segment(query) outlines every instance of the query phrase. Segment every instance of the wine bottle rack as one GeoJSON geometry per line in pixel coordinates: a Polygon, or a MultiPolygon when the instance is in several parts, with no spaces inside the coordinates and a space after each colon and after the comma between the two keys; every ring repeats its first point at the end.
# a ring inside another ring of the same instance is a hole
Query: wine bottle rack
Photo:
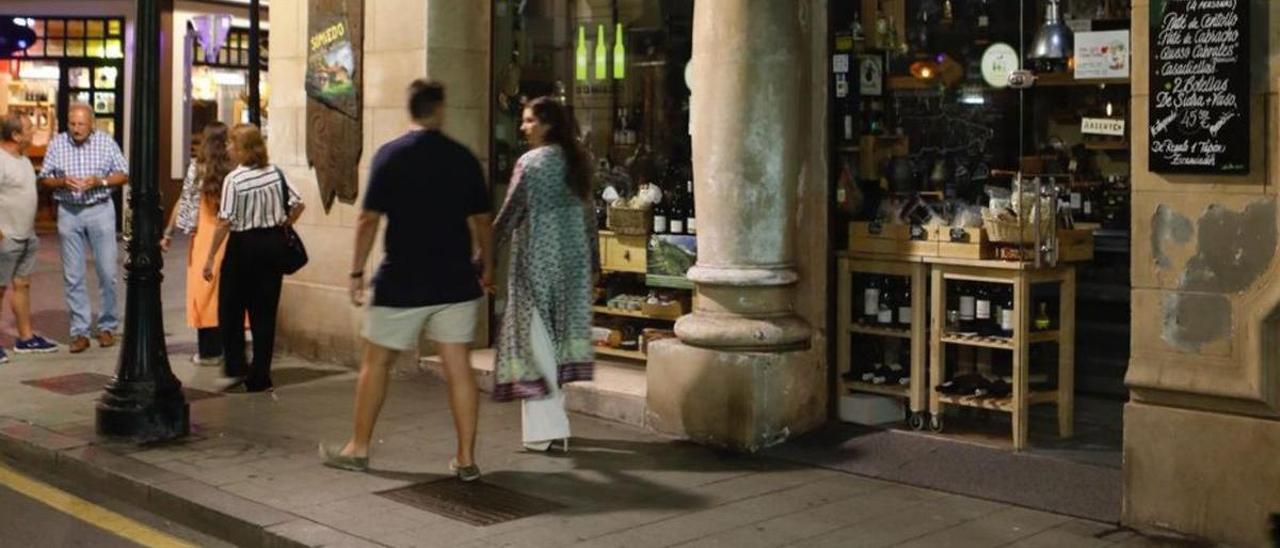
{"type": "Polygon", "coordinates": [[[928,331],[928,265],[905,256],[903,261],[892,258],[867,258],[849,254],[840,254],[838,275],[838,335],[837,363],[841,394],[854,393],[868,393],[901,398],[906,401],[909,412],[908,423],[914,429],[923,429],[926,424],[928,378],[926,374],[928,331]],[[854,276],[864,274],[907,278],[909,282],[911,313],[910,326],[889,326],[854,320],[854,276]],[[854,365],[853,334],[900,340],[910,345],[910,363],[904,365],[908,370],[910,382],[908,386],[879,384],[844,379],[843,375],[851,370],[854,365]]]}
{"type": "Polygon", "coordinates": [[[1011,413],[1012,417],[1012,443],[1014,450],[1021,450],[1027,445],[1030,405],[1056,403],[1059,435],[1066,439],[1073,435],[1074,389],[1075,299],[1076,290],[1075,266],[1064,263],[1054,267],[1037,269],[1030,263],[994,261],[956,261],[934,260],[931,264],[930,386],[937,387],[947,379],[946,358],[949,346],[974,346],[1012,351],[1012,395],[1005,397],[981,397],[948,395],[929,389],[930,428],[942,432],[944,405],[972,407],[1011,413]],[[948,282],[955,281],[1012,285],[1013,336],[970,335],[948,330],[946,324],[948,282]],[[1033,391],[1030,387],[1030,345],[1045,342],[1058,342],[1057,389],[1050,391],[1033,391]],[[1059,284],[1060,290],[1056,330],[1032,331],[1031,285],[1044,283],[1059,284]]]}

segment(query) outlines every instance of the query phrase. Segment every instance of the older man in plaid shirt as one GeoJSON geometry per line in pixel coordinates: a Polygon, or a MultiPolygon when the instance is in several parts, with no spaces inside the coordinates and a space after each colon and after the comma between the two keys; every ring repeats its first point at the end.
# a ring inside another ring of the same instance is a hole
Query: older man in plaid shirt
{"type": "Polygon", "coordinates": [[[117,270],[116,214],[111,191],[127,183],[128,165],[120,149],[111,137],[94,129],[94,114],[88,105],[74,104],[69,107],[67,131],[56,136],[49,144],[40,175],[40,184],[54,190],[54,197],[59,205],[57,217],[66,296],[71,318],[69,351],[73,353],[84,352],[89,346],[91,306],[86,283],[87,251],[92,250],[101,294],[101,306],[97,321],[96,337],[103,348],[115,345],[115,332],[119,325],[115,282],[117,270]]]}

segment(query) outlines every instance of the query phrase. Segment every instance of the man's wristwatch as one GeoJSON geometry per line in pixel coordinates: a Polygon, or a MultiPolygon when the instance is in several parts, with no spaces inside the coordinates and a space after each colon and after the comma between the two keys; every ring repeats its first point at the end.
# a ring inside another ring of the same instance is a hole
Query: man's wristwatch
{"type": "Polygon", "coordinates": [[[108,182],[106,178],[100,178],[100,186],[104,187],[108,187],[108,182]]]}

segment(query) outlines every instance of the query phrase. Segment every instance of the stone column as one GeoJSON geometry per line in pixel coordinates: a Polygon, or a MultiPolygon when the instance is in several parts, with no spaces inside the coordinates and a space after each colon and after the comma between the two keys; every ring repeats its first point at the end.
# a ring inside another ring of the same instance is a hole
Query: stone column
{"type": "Polygon", "coordinates": [[[824,384],[821,361],[807,351],[812,331],[794,312],[797,191],[809,140],[805,125],[809,95],[808,2],[779,2],[775,0],[723,0],[696,3],[694,15],[692,105],[693,157],[698,224],[698,262],[687,274],[698,288],[693,312],[675,324],[679,341],[661,341],[650,346],[648,373],[649,424],[658,430],[740,450],[754,451],[821,420],[824,384]]]}

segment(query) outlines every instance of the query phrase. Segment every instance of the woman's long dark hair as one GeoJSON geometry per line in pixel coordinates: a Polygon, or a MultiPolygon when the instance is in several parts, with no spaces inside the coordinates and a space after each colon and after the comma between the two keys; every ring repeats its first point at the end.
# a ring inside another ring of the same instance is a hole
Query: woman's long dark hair
{"type": "Polygon", "coordinates": [[[566,182],[575,195],[586,201],[590,199],[592,187],[591,180],[591,160],[578,140],[578,125],[570,111],[557,100],[551,97],[540,97],[527,104],[534,116],[549,127],[544,138],[548,144],[559,145],[566,153],[568,164],[568,176],[566,182]]]}
{"type": "Polygon", "coordinates": [[[202,141],[197,154],[197,173],[200,183],[199,189],[206,197],[216,201],[220,199],[223,181],[227,174],[234,169],[235,163],[230,159],[227,148],[228,138],[228,126],[220,122],[212,122],[204,128],[202,141]]]}

